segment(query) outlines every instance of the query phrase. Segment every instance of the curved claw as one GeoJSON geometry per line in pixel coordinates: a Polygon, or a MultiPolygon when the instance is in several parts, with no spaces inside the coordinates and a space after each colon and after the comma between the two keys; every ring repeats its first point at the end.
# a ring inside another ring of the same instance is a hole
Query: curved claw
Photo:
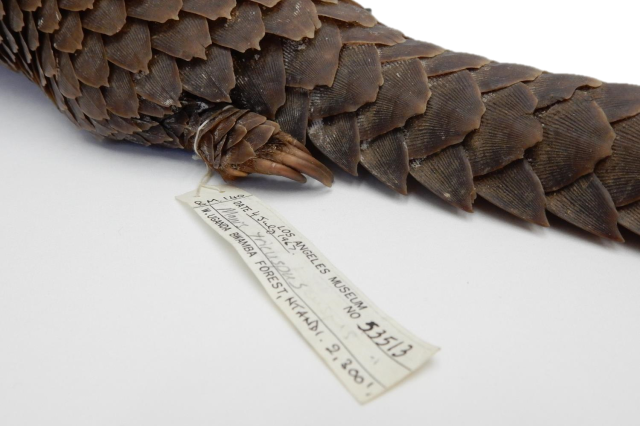
{"type": "Polygon", "coordinates": [[[306,146],[290,135],[283,132],[274,135],[274,138],[282,142],[286,145],[290,145],[307,154],[311,155],[310,151],[306,147],[306,146]]]}
{"type": "Polygon", "coordinates": [[[245,172],[232,168],[227,168],[219,172],[225,180],[234,180],[240,178],[247,177],[249,174],[245,172]]]}
{"type": "Polygon", "coordinates": [[[306,183],[307,179],[301,174],[295,170],[287,166],[267,159],[259,158],[255,158],[246,162],[239,167],[240,171],[248,174],[253,173],[281,176],[295,181],[301,183],[306,183]]]}
{"type": "Polygon", "coordinates": [[[213,161],[208,162],[226,179],[233,180],[253,173],[260,174],[281,176],[302,183],[307,182],[303,174],[315,179],[328,187],[332,186],[333,180],[333,174],[326,166],[312,156],[305,146],[287,133],[279,131],[276,124],[268,121],[260,126],[268,128],[269,132],[257,132],[255,128],[246,138],[230,147],[226,146],[224,139],[214,148],[209,150],[214,153],[213,161]]]}
{"type": "Polygon", "coordinates": [[[300,150],[295,147],[285,145],[280,149],[285,153],[293,155],[301,159],[311,163],[323,170],[323,172],[332,177],[332,172],[321,162],[311,155],[309,151],[305,150],[304,152],[300,150]]]}
{"type": "Polygon", "coordinates": [[[299,172],[309,176],[315,179],[328,187],[331,187],[333,182],[333,177],[328,169],[324,168],[324,166],[320,167],[312,162],[298,156],[283,152],[275,151],[268,154],[267,158],[289,167],[299,172]]]}

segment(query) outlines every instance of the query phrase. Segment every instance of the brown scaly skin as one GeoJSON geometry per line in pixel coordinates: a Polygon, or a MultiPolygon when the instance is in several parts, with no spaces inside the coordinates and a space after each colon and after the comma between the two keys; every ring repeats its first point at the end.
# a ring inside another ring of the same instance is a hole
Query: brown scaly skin
{"type": "Polygon", "coordinates": [[[618,224],[640,234],[640,86],[604,84],[588,77],[552,74],[524,66],[492,62],[480,56],[451,52],[431,44],[414,41],[379,23],[367,10],[350,0],[126,0],[0,0],[0,63],[38,83],[61,111],[82,128],[104,137],[195,151],[208,166],[230,181],[254,173],[279,175],[304,183],[304,173],[330,186],[332,173],[303,146],[307,140],[345,171],[356,175],[360,164],[390,188],[406,194],[409,175],[448,202],[469,212],[477,195],[524,220],[547,226],[546,210],[596,235],[621,241],[618,224]]]}

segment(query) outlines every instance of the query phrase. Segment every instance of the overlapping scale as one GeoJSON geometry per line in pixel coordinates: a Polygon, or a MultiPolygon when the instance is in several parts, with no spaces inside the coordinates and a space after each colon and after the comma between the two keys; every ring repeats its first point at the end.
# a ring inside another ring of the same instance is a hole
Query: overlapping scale
{"type": "Polygon", "coordinates": [[[311,90],[318,86],[332,86],[337,72],[342,44],[338,27],[331,23],[324,23],[322,27],[318,30],[314,38],[300,41],[283,40],[283,50],[286,73],[286,86],[303,88],[311,90]]]}
{"type": "Polygon", "coordinates": [[[108,118],[106,103],[100,90],[90,86],[80,83],[81,96],[77,100],[80,109],[89,117],[96,120],[103,120],[108,118]]]}
{"type": "Polygon", "coordinates": [[[183,0],[182,10],[192,13],[200,15],[213,21],[222,18],[231,18],[231,11],[236,7],[236,0],[218,0],[214,1],[208,0],[183,0]]]}
{"type": "Polygon", "coordinates": [[[42,0],[42,6],[35,11],[36,15],[36,21],[38,30],[45,33],[52,33],[59,28],[59,23],[62,18],[60,11],[57,4],[57,0],[42,0]]]}
{"type": "Polygon", "coordinates": [[[316,6],[318,15],[322,17],[330,18],[344,22],[353,23],[366,27],[371,27],[377,24],[376,18],[367,10],[361,7],[344,2],[337,2],[333,4],[327,3],[317,3],[316,6]]]}
{"type": "Polygon", "coordinates": [[[115,36],[106,38],[104,45],[107,59],[111,62],[133,73],[143,72],[145,73],[149,72],[148,65],[152,57],[151,42],[150,34],[148,26],[145,21],[134,19],[129,19],[124,27],[115,36]]]}
{"type": "Polygon", "coordinates": [[[266,32],[272,34],[293,40],[300,40],[303,38],[313,38],[317,29],[321,27],[321,23],[318,17],[315,5],[311,0],[281,0],[276,6],[263,12],[263,20],[266,32]]]}
{"type": "Polygon", "coordinates": [[[108,87],[103,88],[103,92],[107,108],[111,112],[119,116],[127,118],[139,116],[138,111],[138,99],[130,73],[115,65],[111,65],[108,83],[108,87]]]}
{"type": "Polygon", "coordinates": [[[591,173],[599,161],[611,155],[615,133],[609,123],[602,109],[585,93],[577,93],[571,100],[555,105],[538,117],[544,127],[543,140],[529,151],[527,156],[547,192],[558,190],[570,184],[582,176],[591,173]]]}
{"type": "Polygon", "coordinates": [[[392,189],[402,194],[407,194],[407,179],[409,172],[409,161],[408,152],[405,143],[405,137],[402,130],[395,130],[385,134],[374,140],[361,145],[361,164],[379,180],[392,189]]]}
{"type": "Polygon", "coordinates": [[[126,0],[126,9],[127,15],[131,17],[153,22],[164,23],[169,20],[175,20],[179,19],[179,13],[183,5],[183,0],[126,0]]]}
{"type": "Polygon", "coordinates": [[[639,235],[640,235],[640,202],[636,202],[628,206],[623,207],[619,209],[619,216],[618,220],[619,224],[632,231],[639,235]]]}
{"type": "Polygon", "coordinates": [[[376,100],[379,88],[383,83],[382,69],[377,49],[371,45],[360,45],[358,46],[347,46],[343,48],[340,57],[338,70],[332,85],[316,87],[311,93],[310,118],[316,119],[344,113],[357,111],[361,106],[376,100]]]}
{"type": "Polygon", "coordinates": [[[443,200],[452,205],[468,212],[473,212],[473,203],[476,197],[476,192],[471,169],[464,148],[460,145],[454,145],[426,158],[411,160],[410,165],[410,173],[417,181],[443,200]]]}
{"type": "Polygon", "coordinates": [[[227,49],[213,44],[206,49],[206,55],[207,59],[196,59],[189,61],[180,61],[179,65],[181,78],[184,90],[188,92],[212,102],[231,102],[230,93],[235,86],[236,82],[233,66],[233,62],[231,52],[227,49]]]}
{"type": "MultiPolygon", "coordinates": [[[[89,30],[110,36],[115,34],[122,29],[126,22],[127,14],[124,0],[96,0],[92,9],[87,10],[82,13],[82,21],[83,27],[89,30]]],[[[47,2],[52,0],[43,0],[47,2]]]]}
{"type": "Polygon", "coordinates": [[[154,24],[151,29],[151,43],[152,47],[169,55],[178,58],[189,61],[195,58],[206,59],[206,49],[212,42],[209,32],[208,22],[205,17],[185,12],[181,12],[178,20],[171,20],[161,24],[154,24]]]}
{"type": "Polygon", "coordinates": [[[380,49],[380,58],[383,63],[388,62],[419,58],[431,58],[441,54],[446,51],[444,49],[433,44],[410,39],[401,43],[390,46],[382,46],[380,49]]]}
{"type": "Polygon", "coordinates": [[[494,91],[506,88],[517,83],[534,80],[543,73],[535,68],[516,64],[498,63],[490,63],[471,73],[472,74],[482,93],[494,91]]]}
{"type": "Polygon", "coordinates": [[[544,73],[535,80],[527,84],[529,88],[538,100],[537,109],[546,108],[554,104],[571,98],[577,89],[587,87],[597,88],[603,84],[600,81],[592,78],[567,74],[558,74],[544,73]]]}
{"type": "Polygon", "coordinates": [[[309,115],[310,95],[308,90],[294,87],[286,87],[286,100],[284,104],[278,111],[276,115],[275,120],[281,127],[283,131],[289,134],[300,142],[305,143],[306,139],[308,120],[309,115]]]}
{"type": "Polygon", "coordinates": [[[286,101],[285,85],[286,79],[282,47],[280,39],[275,37],[268,37],[263,40],[261,52],[248,52],[244,54],[239,54],[234,58],[236,79],[236,87],[232,94],[232,98],[237,105],[246,108],[270,118],[274,118],[278,110],[286,101]]]}
{"type": "Polygon", "coordinates": [[[479,128],[467,138],[464,144],[469,157],[474,176],[480,176],[499,169],[524,156],[525,150],[532,147],[542,140],[543,127],[533,114],[538,100],[523,83],[517,83],[507,88],[484,95],[486,110],[479,128]]]}
{"type": "MultiPolygon", "coordinates": [[[[20,8],[24,11],[32,12],[36,10],[40,7],[42,6],[42,0],[19,0],[18,3],[20,8]]],[[[3,15],[3,8],[4,7],[0,6],[0,19],[3,15]]],[[[63,2],[62,0],[60,3],[59,1],[59,5],[60,7],[63,2]]],[[[65,0],[68,1],[70,0],[65,0]]]]}
{"type": "MultiPolygon", "coordinates": [[[[72,62],[78,79],[88,85],[96,88],[109,85],[108,81],[110,70],[103,42],[101,35],[91,31],[87,31],[83,40],[83,47],[73,57],[72,62]]],[[[49,67],[45,64],[49,61],[43,58],[43,67],[46,75],[49,67]]],[[[47,39],[45,39],[45,45],[42,50],[44,54],[47,50],[47,39]]]]}
{"type": "Polygon", "coordinates": [[[231,18],[210,23],[210,35],[213,43],[230,48],[239,52],[245,52],[249,49],[260,49],[260,41],[264,38],[266,31],[262,18],[262,14],[259,6],[252,2],[244,1],[237,6],[231,14],[231,18]]]}
{"type": "Polygon", "coordinates": [[[476,55],[464,53],[460,53],[447,51],[432,58],[423,60],[423,64],[429,77],[442,75],[463,70],[471,69],[477,69],[485,65],[490,62],[489,59],[476,55]]]}
{"type": "Polygon", "coordinates": [[[68,53],[64,52],[60,52],[57,56],[58,60],[59,70],[57,77],[58,86],[62,94],[67,98],[75,99],[77,97],[81,95],[79,83],[70,58],[68,53]]]}
{"type": "Polygon", "coordinates": [[[361,157],[360,150],[360,137],[357,122],[357,116],[353,113],[347,113],[331,117],[312,121],[309,126],[308,132],[309,138],[318,149],[335,163],[348,173],[357,176],[358,172],[358,166],[361,157]]]}
{"type": "Polygon", "coordinates": [[[485,112],[485,107],[479,89],[467,70],[428,79],[432,94],[429,100],[426,114],[410,119],[405,127],[407,131],[407,144],[410,158],[422,158],[435,153],[449,146],[462,142],[469,133],[480,126],[481,118],[485,112]]]}
{"type": "Polygon", "coordinates": [[[84,35],[79,13],[75,12],[65,12],[61,21],[60,28],[53,35],[53,46],[60,51],[69,53],[73,53],[82,48],[82,43],[84,35]]]}
{"type": "Polygon", "coordinates": [[[541,183],[528,162],[524,159],[513,162],[499,170],[476,179],[475,184],[478,195],[504,210],[526,221],[543,226],[549,226],[545,211],[546,201],[544,190],[541,183]]]}
{"type": "Polygon", "coordinates": [[[404,125],[409,118],[422,114],[426,111],[427,105],[431,92],[428,85],[427,76],[421,64],[416,58],[412,60],[401,61],[385,64],[382,69],[384,83],[380,89],[375,102],[364,106],[358,110],[358,123],[361,140],[370,140],[404,125]]]}
{"type": "MultiPolygon", "coordinates": [[[[71,11],[79,12],[84,11],[88,9],[92,9],[93,7],[94,0],[58,0],[59,8],[71,11]]],[[[28,2],[33,3],[40,3],[40,0],[28,0],[28,2]]]]}
{"type": "Polygon", "coordinates": [[[618,216],[614,203],[606,189],[594,174],[590,173],[562,189],[547,196],[547,209],[557,216],[585,230],[601,237],[618,241],[624,241],[617,226],[618,216]]]}
{"type": "Polygon", "coordinates": [[[135,87],[136,93],[145,99],[165,107],[176,106],[180,106],[179,98],[182,92],[182,86],[178,67],[175,58],[165,54],[159,53],[154,55],[149,64],[149,74],[137,75],[135,79],[135,87]]]}
{"type": "Polygon", "coordinates": [[[342,39],[345,44],[375,44],[391,46],[399,43],[403,43],[406,40],[400,31],[387,27],[381,24],[377,24],[372,27],[364,27],[356,25],[341,27],[341,35],[342,39]]]}
{"type": "Polygon", "coordinates": [[[596,170],[596,174],[611,196],[616,206],[624,206],[640,200],[640,116],[636,116],[627,120],[614,124],[614,130],[617,136],[612,147],[612,155],[600,163],[596,170]]]}

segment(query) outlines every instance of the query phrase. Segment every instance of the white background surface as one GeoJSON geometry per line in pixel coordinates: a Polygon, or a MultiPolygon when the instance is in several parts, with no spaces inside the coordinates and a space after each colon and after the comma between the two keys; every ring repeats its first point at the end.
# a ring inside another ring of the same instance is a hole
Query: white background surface
{"type": "MultiPolygon", "coordinates": [[[[359,406],[279,313],[234,251],[173,197],[195,187],[205,169],[186,153],[99,142],[77,130],[26,79],[0,68],[0,189],[2,196],[0,242],[0,425],[29,425],[389,425],[636,425],[640,420],[640,239],[626,232],[627,245],[606,243],[552,219],[552,230],[525,225],[481,201],[474,215],[456,211],[414,185],[409,198],[393,194],[371,178],[355,179],[338,172],[334,188],[252,179],[239,184],[270,204],[303,232],[381,308],[422,338],[443,348],[433,361],[406,382],[369,405],[359,406]]],[[[533,3],[486,1],[437,2],[362,0],[384,23],[404,30],[406,34],[457,50],[482,54],[497,60],[531,64],[550,71],[582,73],[613,82],[640,83],[637,26],[638,7],[622,1],[610,1],[597,6],[575,1],[540,1],[533,3]]]]}

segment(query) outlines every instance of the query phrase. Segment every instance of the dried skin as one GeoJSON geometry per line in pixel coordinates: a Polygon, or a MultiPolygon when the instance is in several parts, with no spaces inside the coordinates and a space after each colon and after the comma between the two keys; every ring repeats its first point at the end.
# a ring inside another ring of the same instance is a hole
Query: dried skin
{"type": "Polygon", "coordinates": [[[34,81],[71,121],[94,134],[139,144],[195,150],[208,166],[230,180],[256,173],[282,176],[302,182],[309,176],[331,186],[331,172],[310,154],[304,144],[307,138],[327,158],[351,174],[357,174],[360,164],[391,189],[406,194],[408,175],[452,205],[471,212],[476,193],[502,209],[532,223],[547,226],[545,209],[596,235],[620,241],[617,223],[640,233],[640,87],[621,84],[605,84],[588,77],[544,72],[532,67],[494,62],[481,56],[448,51],[433,44],[406,38],[400,31],[382,25],[369,11],[350,0],[0,0],[0,62],[34,81]]]}

